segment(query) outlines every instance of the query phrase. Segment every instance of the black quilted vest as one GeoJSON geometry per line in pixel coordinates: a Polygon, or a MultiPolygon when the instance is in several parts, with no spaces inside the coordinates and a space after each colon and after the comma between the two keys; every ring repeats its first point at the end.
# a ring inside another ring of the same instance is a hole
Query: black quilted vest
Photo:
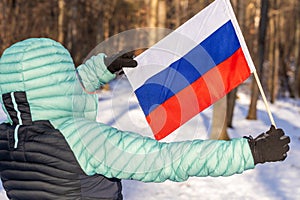
{"type": "Polygon", "coordinates": [[[24,200],[79,200],[122,199],[121,188],[121,182],[117,179],[109,179],[101,175],[87,176],[80,167],[74,155],[60,131],[53,128],[49,121],[31,121],[30,109],[24,92],[15,92],[13,100],[10,93],[2,95],[4,105],[14,124],[5,123],[0,125],[0,176],[5,190],[9,199],[24,200]]]}

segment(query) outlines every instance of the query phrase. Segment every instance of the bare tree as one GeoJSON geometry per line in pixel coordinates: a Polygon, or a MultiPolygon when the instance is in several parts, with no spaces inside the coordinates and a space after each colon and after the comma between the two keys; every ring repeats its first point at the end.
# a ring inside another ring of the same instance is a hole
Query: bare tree
{"type": "Polygon", "coordinates": [[[64,24],[65,16],[65,0],[58,0],[59,15],[58,16],[58,42],[63,43],[64,43],[64,39],[65,33],[64,29],[65,23],[64,24]]]}
{"type": "MultiPolygon", "coordinates": [[[[280,43],[280,32],[279,28],[280,24],[280,17],[279,13],[275,13],[273,22],[274,24],[274,47],[273,52],[274,56],[273,57],[273,61],[271,66],[272,70],[271,79],[272,84],[271,85],[271,103],[274,103],[277,94],[278,88],[278,77],[280,57],[279,47],[280,43]]],[[[280,4],[280,0],[274,0],[273,3],[274,9],[277,10],[280,4]]]]}
{"type": "Polygon", "coordinates": [[[214,104],[213,107],[212,127],[211,130],[210,135],[210,139],[227,140],[229,140],[230,139],[227,133],[227,111],[226,113],[227,103],[226,96],[225,96],[214,104]]]}
{"type": "Polygon", "coordinates": [[[300,2],[297,0],[295,0],[295,7],[296,15],[295,13],[296,19],[296,28],[295,39],[296,37],[295,44],[295,60],[296,72],[295,79],[296,77],[295,85],[295,89],[298,96],[299,98],[300,94],[300,2]]]}
{"type": "MultiPolygon", "coordinates": [[[[260,18],[259,27],[258,48],[258,54],[257,56],[258,60],[253,60],[256,61],[258,68],[257,70],[259,77],[262,77],[262,73],[265,56],[265,41],[268,22],[268,20],[269,0],[262,0],[261,3],[261,7],[260,18]]],[[[247,119],[257,119],[257,102],[259,94],[258,88],[254,79],[253,80],[252,85],[252,89],[251,100],[247,117],[247,119]]]]}
{"type": "MultiPolygon", "coordinates": [[[[233,2],[233,6],[237,16],[239,24],[243,33],[247,31],[247,27],[246,22],[248,16],[247,13],[247,5],[249,5],[249,0],[236,0],[233,2]]],[[[227,120],[227,126],[232,128],[233,126],[234,106],[235,108],[236,99],[238,88],[234,88],[229,94],[227,94],[227,112],[226,116],[227,120]]]]}

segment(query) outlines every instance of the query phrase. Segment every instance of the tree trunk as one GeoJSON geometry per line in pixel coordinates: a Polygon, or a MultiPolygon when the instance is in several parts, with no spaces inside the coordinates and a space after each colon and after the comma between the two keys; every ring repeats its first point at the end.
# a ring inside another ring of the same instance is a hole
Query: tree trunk
{"type": "MultiPolygon", "coordinates": [[[[280,43],[280,29],[279,31],[280,23],[280,14],[278,13],[275,14],[274,23],[274,29],[275,27],[274,34],[275,34],[274,37],[275,38],[274,45],[274,57],[273,55],[274,60],[274,64],[272,68],[272,73],[271,96],[271,100],[270,98],[271,103],[274,103],[276,98],[278,86],[277,87],[278,81],[278,75],[280,59],[280,51],[279,47],[280,43]]],[[[275,0],[274,3],[275,9],[277,10],[279,4],[278,0],[275,0]]]]}
{"type": "Polygon", "coordinates": [[[2,55],[2,51],[4,50],[5,30],[6,25],[5,24],[6,20],[5,19],[5,3],[2,1],[0,1],[0,30],[3,30],[1,31],[0,32],[0,55],[2,55]]]}
{"type": "MultiPolygon", "coordinates": [[[[275,17],[273,16],[271,16],[269,20],[269,26],[268,35],[269,39],[268,44],[268,54],[269,66],[265,72],[266,72],[267,77],[274,77],[273,76],[273,72],[275,57],[274,59],[275,53],[275,17]]],[[[272,91],[273,84],[273,80],[272,78],[268,78],[267,81],[268,88],[267,86],[268,91],[272,91]]]]}
{"type": "Polygon", "coordinates": [[[234,10],[237,10],[239,2],[239,0],[231,0],[232,6],[234,10]]]}
{"type": "Polygon", "coordinates": [[[228,140],[230,139],[227,133],[227,124],[226,113],[227,101],[226,96],[225,96],[214,104],[213,109],[213,113],[212,126],[210,135],[210,139],[221,140],[228,140]]]}
{"type": "Polygon", "coordinates": [[[296,0],[296,20],[295,18],[296,22],[295,44],[295,60],[296,72],[295,79],[296,77],[295,86],[295,90],[299,98],[300,96],[300,4],[299,0],[296,0]]]}
{"type": "MultiPolygon", "coordinates": [[[[233,128],[232,120],[233,121],[235,102],[236,102],[236,97],[238,89],[238,87],[237,87],[228,94],[227,95],[227,127],[233,128]]],[[[240,26],[242,31],[244,32],[246,27],[245,25],[246,23],[246,7],[247,9],[246,3],[249,1],[243,0],[241,1],[235,1],[237,15],[239,23],[240,26]]]]}
{"type": "Polygon", "coordinates": [[[259,91],[255,80],[253,77],[251,88],[251,99],[249,108],[247,117],[245,118],[251,120],[256,120],[257,118],[257,110],[256,105],[257,107],[257,102],[259,94],[259,91]]]}
{"type": "MultiPolygon", "coordinates": [[[[164,0],[160,0],[158,3],[158,18],[157,27],[161,28],[165,28],[166,26],[167,8],[166,1],[164,0]]],[[[163,39],[162,38],[166,35],[159,29],[157,29],[156,33],[157,35],[157,40],[163,39]]]]}
{"type": "MultiPolygon", "coordinates": [[[[258,75],[260,78],[264,75],[262,73],[263,69],[265,50],[265,40],[267,27],[268,23],[268,19],[269,1],[267,0],[262,0],[261,3],[261,16],[259,24],[259,28],[258,49],[258,61],[255,63],[258,63],[258,70],[257,68],[258,75]]],[[[258,101],[259,91],[254,78],[252,84],[252,89],[251,100],[247,117],[247,119],[256,120],[257,118],[257,99],[258,101]]]]}
{"type": "Polygon", "coordinates": [[[167,7],[166,2],[165,0],[160,0],[158,4],[158,21],[157,26],[163,28],[165,28],[166,20],[166,14],[167,12],[166,5],[167,7]]]}
{"type": "MultiPolygon", "coordinates": [[[[150,0],[149,4],[150,8],[148,18],[148,27],[153,28],[157,27],[158,23],[158,0],[150,0]]],[[[155,31],[150,31],[149,36],[149,46],[151,46],[156,43],[157,39],[157,36],[155,31]]]]}
{"type": "Polygon", "coordinates": [[[57,38],[58,42],[59,42],[63,44],[64,42],[64,32],[65,22],[64,24],[65,16],[65,1],[63,0],[58,0],[58,7],[59,11],[58,18],[58,40],[57,38]]]}
{"type": "MultiPolygon", "coordinates": [[[[292,17],[296,17],[295,16],[293,12],[279,12],[280,15],[278,17],[279,24],[278,29],[279,50],[279,61],[280,59],[279,66],[279,73],[278,75],[278,72],[276,77],[277,81],[275,87],[275,92],[277,93],[279,87],[282,91],[283,88],[280,88],[281,84],[282,86],[284,81],[285,85],[285,92],[288,92],[290,98],[295,98],[295,94],[293,88],[293,81],[294,71],[291,61],[296,39],[295,36],[296,25],[295,21],[297,21],[292,17]],[[281,79],[280,80],[282,81],[279,81],[279,75],[280,75],[281,79]],[[280,85],[278,84],[281,83],[280,85]]],[[[277,6],[277,9],[282,6],[282,4],[287,3],[281,1],[280,5],[280,1],[277,6]]]]}
{"type": "Polygon", "coordinates": [[[117,0],[110,0],[108,4],[108,1],[104,6],[104,14],[103,25],[104,39],[105,39],[109,38],[110,34],[110,21],[113,16],[114,11],[117,3],[117,0]]]}
{"type": "Polygon", "coordinates": [[[234,110],[238,88],[235,88],[235,89],[231,91],[231,92],[227,94],[227,127],[233,128],[233,122],[234,110]]]}
{"type": "Polygon", "coordinates": [[[180,21],[180,1],[182,0],[176,0],[174,1],[175,3],[175,9],[176,15],[174,16],[175,18],[175,26],[176,28],[179,27],[181,22],[180,21]]]}

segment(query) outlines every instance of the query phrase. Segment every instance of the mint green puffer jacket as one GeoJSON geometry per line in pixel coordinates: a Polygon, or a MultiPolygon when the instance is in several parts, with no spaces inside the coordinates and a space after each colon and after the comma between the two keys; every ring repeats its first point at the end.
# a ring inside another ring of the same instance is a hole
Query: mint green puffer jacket
{"type": "MultiPolygon", "coordinates": [[[[104,84],[116,77],[106,69],[103,60],[105,54],[99,54],[91,58],[85,63],[75,69],[72,58],[67,50],[60,44],[50,39],[40,38],[33,38],[16,43],[3,52],[0,62],[0,93],[4,94],[19,91],[25,91],[31,111],[32,121],[47,120],[57,129],[61,132],[74,154],[83,171],[88,175],[101,174],[107,177],[113,177],[121,179],[133,179],[148,182],[161,182],[166,180],[183,181],[192,176],[227,176],[237,173],[241,173],[245,170],[254,168],[254,161],[247,140],[242,138],[229,141],[199,140],[181,142],[165,143],[130,132],[125,132],[101,123],[96,122],[97,108],[97,96],[91,93],[104,84]]],[[[18,135],[15,134],[15,141],[17,146],[18,135]]],[[[3,101],[0,95],[0,101],[3,106],[3,101]]]]}

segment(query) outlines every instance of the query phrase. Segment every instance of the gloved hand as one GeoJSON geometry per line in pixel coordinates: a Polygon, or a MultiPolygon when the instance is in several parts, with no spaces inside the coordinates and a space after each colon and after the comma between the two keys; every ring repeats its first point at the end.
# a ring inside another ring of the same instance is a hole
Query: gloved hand
{"type": "Polygon", "coordinates": [[[137,62],[134,60],[133,61],[134,52],[132,51],[130,52],[129,52],[121,54],[120,53],[109,57],[106,57],[104,60],[105,65],[106,65],[108,70],[112,73],[118,72],[122,70],[123,67],[128,67],[133,68],[137,66],[137,62]]]}
{"type": "Polygon", "coordinates": [[[277,129],[272,125],[270,129],[270,130],[265,133],[260,134],[259,136],[254,139],[251,136],[247,137],[248,141],[254,160],[255,165],[258,163],[282,161],[287,157],[287,153],[289,149],[290,138],[283,133],[285,132],[281,129],[277,129]]]}

